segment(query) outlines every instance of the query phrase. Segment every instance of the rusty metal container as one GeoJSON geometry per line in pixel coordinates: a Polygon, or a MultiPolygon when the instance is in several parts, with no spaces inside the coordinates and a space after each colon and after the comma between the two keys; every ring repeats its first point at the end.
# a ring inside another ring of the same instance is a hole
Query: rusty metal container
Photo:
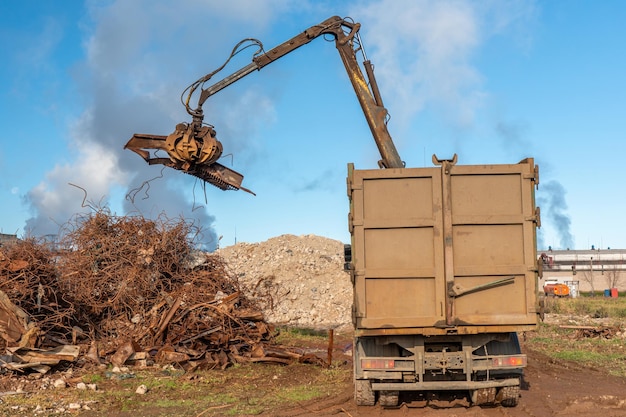
{"type": "MultiPolygon", "coordinates": [[[[454,389],[467,388],[474,398],[496,398],[489,393],[503,391],[499,383],[516,373],[508,372],[502,379],[481,385],[485,357],[496,351],[524,361],[515,333],[534,329],[538,321],[538,277],[536,249],[536,228],[539,223],[539,211],[535,206],[534,190],[538,182],[538,170],[531,158],[517,164],[457,166],[455,160],[432,160],[441,166],[430,168],[408,168],[377,170],[355,170],[352,164],[348,165],[349,227],[351,234],[351,259],[347,265],[354,287],[353,321],[355,328],[355,388],[362,404],[371,402],[369,390],[380,391],[381,403],[394,403],[398,390],[454,389]],[[447,356],[441,369],[430,365],[429,352],[447,356]],[[389,367],[392,362],[366,362],[373,359],[395,360],[393,369],[381,370],[377,366],[389,367]],[[493,349],[500,342],[500,349],[493,349]]],[[[507,397],[502,404],[514,406],[518,402],[507,397]]]]}

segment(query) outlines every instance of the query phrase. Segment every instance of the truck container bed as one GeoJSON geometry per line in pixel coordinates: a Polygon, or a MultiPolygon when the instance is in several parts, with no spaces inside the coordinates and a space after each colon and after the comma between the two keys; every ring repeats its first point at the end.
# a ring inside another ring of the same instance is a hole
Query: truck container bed
{"type": "MultiPolygon", "coordinates": [[[[476,402],[483,397],[496,400],[496,394],[507,395],[510,386],[519,386],[519,376],[527,358],[521,353],[515,333],[534,329],[538,320],[536,236],[539,213],[535,206],[534,190],[538,182],[538,170],[530,158],[515,164],[489,165],[456,165],[456,155],[453,160],[435,161],[441,166],[430,168],[407,168],[376,170],[356,170],[349,164],[348,191],[350,202],[349,228],[352,238],[348,266],[354,287],[353,320],[355,331],[355,392],[366,390],[379,391],[381,403],[394,403],[398,390],[468,390],[476,402]]],[[[501,402],[506,405],[517,404],[508,397],[501,402]]]]}

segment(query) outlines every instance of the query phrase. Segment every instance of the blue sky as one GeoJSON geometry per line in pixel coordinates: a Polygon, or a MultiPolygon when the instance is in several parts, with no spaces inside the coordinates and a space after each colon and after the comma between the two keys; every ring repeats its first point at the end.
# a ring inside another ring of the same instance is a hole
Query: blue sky
{"type": "MultiPolygon", "coordinates": [[[[205,121],[214,125],[225,152],[221,162],[245,175],[244,185],[258,195],[217,190],[177,171],[150,166],[123,146],[134,133],[170,134],[177,123],[190,120],[180,102],[180,94],[191,82],[221,66],[241,38],[258,38],[267,50],[335,14],[362,23],[361,36],[369,59],[374,63],[380,89],[391,118],[388,126],[403,160],[410,167],[430,166],[432,153],[444,159],[457,153],[461,164],[514,163],[531,156],[540,167],[541,182],[536,196],[542,211],[540,248],[626,248],[626,198],[622,160],[626,150],[626,58],[624,52],[626,5],[623,1],[477,1],[413,0],[359,1],[271,1],[123,0],[94,1],[12,0],[0,2],[0,92],[0,232],[36,236],[60,233],[70,219],[95,207],[105,207],[120,215],[127,213],[190,219],[201,228],[206,247],[214,247],[221,235],[221,246],[243,241],[258,242],[284,234],[314,234],[348,242],[345,178],[347,162],[359,169],[376,168],[379,155],[333,43],[320,38],[211,97],[204,105],[205,121]]],[[[244,52],[223,72],[224,76],[247,64],[252,56],[244,52]]]]}

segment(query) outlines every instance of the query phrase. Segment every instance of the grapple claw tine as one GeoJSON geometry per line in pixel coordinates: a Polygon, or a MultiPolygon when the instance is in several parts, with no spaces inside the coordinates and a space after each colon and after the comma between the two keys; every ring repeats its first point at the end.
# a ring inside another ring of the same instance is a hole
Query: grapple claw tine
{"type": "Polygon", "coordinates": [[[203,126],[199,129],[185,123],[181,123],[176,126],[175,132],[167,136],[144,134],[134,134],[124,147],[138,154],[150,165],[161,164],[184,172],[200,179],[223,190],[243,190],[255,195],[253,192],[241,186],[243,175],[216,162],[222,153],[222,145],[215,137],[215,132],[210,126],[203,126]],[[156,151],[161,150],[167,152],[168,158],[151,156],[150,150],[156,151]]]}

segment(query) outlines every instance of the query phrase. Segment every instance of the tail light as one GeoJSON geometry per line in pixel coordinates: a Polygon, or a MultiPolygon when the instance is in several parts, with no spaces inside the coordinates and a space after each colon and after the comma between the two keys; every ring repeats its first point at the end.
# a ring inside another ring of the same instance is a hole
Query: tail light
{"type": "Polygon", "coordinates": [[[520,356],[512,356],[498,357],[492,358],[492,366],[496,368],[522,367],[525,367],[527,364],[527,358],[524,354],[520,356]]]}
{"type": "Polygon", "coordinates": [[[365,370],[370,369],[395,369],[395,361],[390,359],[361,359],[361,368],[365,370]]]}

